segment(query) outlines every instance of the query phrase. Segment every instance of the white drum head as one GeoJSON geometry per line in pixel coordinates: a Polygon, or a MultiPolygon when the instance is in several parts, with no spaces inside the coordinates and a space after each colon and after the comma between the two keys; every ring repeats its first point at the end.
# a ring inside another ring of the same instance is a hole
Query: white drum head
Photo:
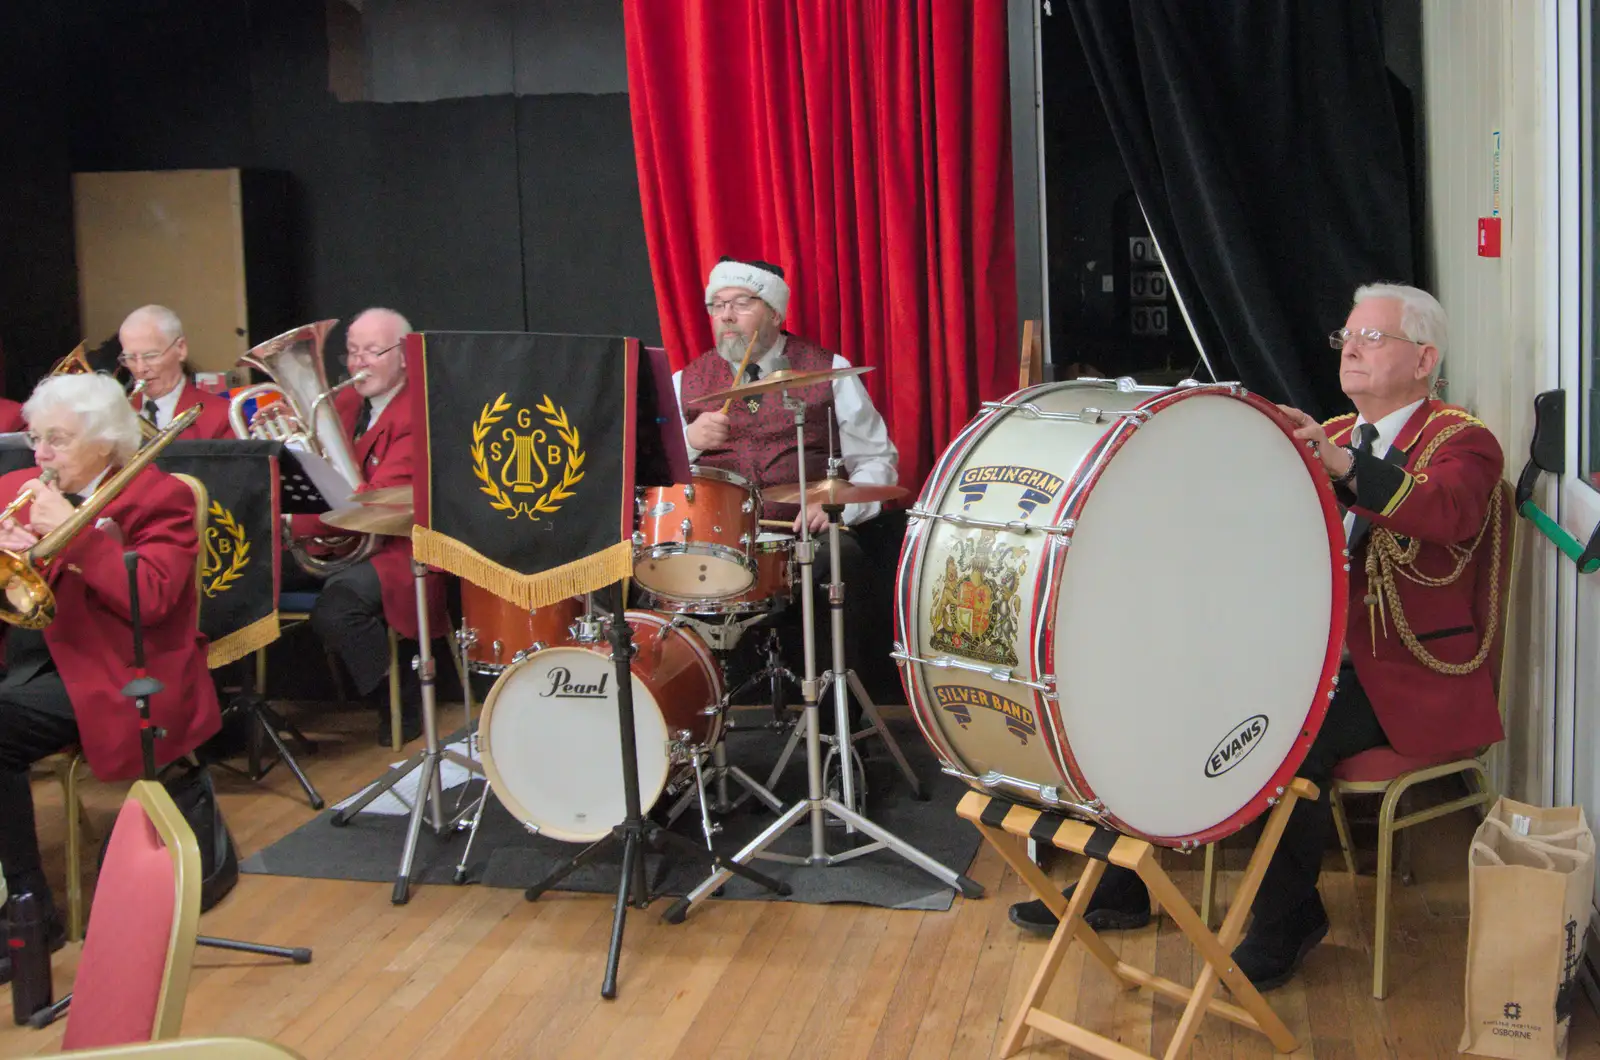
{"type": "Polygon", "coordinates": [[[1228,822],[1251,803],[1284,765],[1319,696],[1319,685],[1342,633],[1333,629],[1335,578],[1345,576],[1333,557],[1328,510],[1296,444],[1270,418],[1241,400],[1196,392],[1162,407],[1112,454],[1084,500],[1062,569],[1052,642],[1061,720],[1071,758],[1087,787],[1126,827],[1153,837],[1190,837],[1228,822]]]}
{"type": "Polygon", "coordinates": [[[744,554],[716,546],[690,546],[694,550],[636,560],[634,578],[659,596],[677,599],[719,599],[744,592],[754,584],[755,572],[745,564],[744,554]]]}
{"type": "MultiPolygon", "coordinates": [[[[570,842],[593,842],[605,836],[625,815],[614,663],[605,655],[574,646],[542,650],[503,672],[490,691],[480,719],[481,757],[494,793],[511,814],[549,837],[570,842]]],[[[664,789],[669,774],[668,733],[661,711],[649,689],[634,674],[632,684],[641,808],[648,813],[664,789]]]]}

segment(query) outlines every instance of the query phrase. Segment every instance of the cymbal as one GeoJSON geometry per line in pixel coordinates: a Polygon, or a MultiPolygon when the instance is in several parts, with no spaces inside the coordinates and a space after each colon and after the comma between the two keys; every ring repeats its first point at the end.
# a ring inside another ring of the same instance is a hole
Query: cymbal
{"type": "Polygon", "coordinates": [[[737,399],[777,390],[801,388],[841,378],[861,375],[872,370],[873,366],[860,366],[848,368],[813,371],[800,371],[785,369],[772,372],[758,380],[708,394],[695,400],[696,404],[707,403],[733,398],[737,399]]]}
{"type": "Polygon", "coordinates": [[[413,504],[413,491],[411,486],[394,486],[358,492],[346,499],[348,503],[364,505],[402,505],[410,508],[413,504]]]}
{"type": "MultiPolygon", "coordinates": [[[[806,495],[808,504],[839,505],[854,503],[872,503],[901,499],[911,492],[904,487],[883,485],[855,485],[844,479],[824,478],[807,484],[806,495]]],[[[762,488],[762,500],[777,503],[799,503],[800,488],[798,483],[762,488]]]]}
{"type": "Polygon", "coordinates": [[[356,505],[331,510],[321,516],[321,521],[330,526],[359,533],[368,533],[386,536],[410,536],[414,513],[410,504],[403,505],[356,505]]]}

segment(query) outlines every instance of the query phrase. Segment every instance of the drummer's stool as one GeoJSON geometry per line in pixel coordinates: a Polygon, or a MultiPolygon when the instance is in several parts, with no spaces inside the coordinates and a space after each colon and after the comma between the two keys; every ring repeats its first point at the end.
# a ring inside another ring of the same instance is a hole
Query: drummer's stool
{"type": "Polygon", "coordinates": [[[1224,923],[1216,934],[1209,930],[1159,863],[1158,849],[1147,841],[975,791],[965,794],[956,811],[971,822],[1060,922],[1001,1043],[1000,1056],[1010,1057],[1020,1049],[1030,1027],[1104,1060],[1126,1060],[1147,1055],[1039,1008],[1072,941],[1076,940],[1127,990],[1142,986],[1187,1004],[1164,1055],[1170,1059],[1186,1054],[1204,1015],[1211,1013],[1266,1035],[1278,1052],[1293,1052],[1300,1043],[1231,959],[1231,952],[1241,937],[1251,903],[1297,800],[1317,798],[1317,787],[1297,777],[1271,811],[1224,923]],[[1192,988],[1122,961],[1082,918],[1108,862],[1135,871],[1149,888],[1152,904],[1163,906],[1206,963],[1192,988]],[[1070,903],[1027,856],[1022,842],[1030,839],[1088,857],[1070,903]],[[1228,985],[1237,1005],[1213,997],[1220,983],[1228,985]]]}

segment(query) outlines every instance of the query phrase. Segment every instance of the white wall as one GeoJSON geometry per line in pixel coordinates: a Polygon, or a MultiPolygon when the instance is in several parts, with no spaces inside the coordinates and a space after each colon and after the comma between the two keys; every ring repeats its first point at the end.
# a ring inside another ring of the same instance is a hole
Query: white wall
{"type": "MultiPolygon", "coordinates": [[[[1556,130],[1545,128],[1543,59],[1546,5],[1530,0],[1422,0],[1430,245],[1437,295],[1450,315],[1451,341],[1443,370],[1449,399],[1474,411],[1497,435],[1506,453],[1507,477],[1514,480],[1526,458],[1532,422],[1532,396],[1548,385],[1543,313],[1546,287],[1557,279],[1543,274],[1540,240],[1545,211],[1558,205],[1544,202],[1545,156],[1556,130]],[[1492,132],[1501,131],[1500,212],[1503,219],[1503,258],[1477,257],[1477,219],[1493,209],[1492,132]]],[[[1544,801],[1553,749],[1545,746],[1545,718],[1553,700],[1544,663],[1546,645],[1554,634],[1545,586],[1554,551],[1533,533],[1522,533],[1518,552],[1511,633],[1504,694],[1508,739],[1496,752],[1494,765],[1501,791],[1536,802],[1544,801]]]]}

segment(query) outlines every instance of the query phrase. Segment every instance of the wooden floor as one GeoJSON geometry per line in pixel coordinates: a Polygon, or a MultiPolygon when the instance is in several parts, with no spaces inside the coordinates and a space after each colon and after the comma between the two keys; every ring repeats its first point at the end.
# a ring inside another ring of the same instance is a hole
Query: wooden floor
{"type": "MultiPolygon", "coordinates": [[[[208,934],[315,947],[314,963],[298,966],[199,949],[184,1025],[185,1034],[236,1034],[274,1039],[311,1058],[640,1057],[984,1057],[997,1055],[997,1039],[1046,946],[1009,925],[1006,906],[1026,896],[1017,878],[986,847],[969,872],[990,894],[937,913],[769,902],[708,902],[682,926],[665,926],[653,911],[628,916],[618,1000],[605,1002],[598,992],[612,915],[608,899],[557,894],[529,904],[518,891],[442,886],[418,888],[407,906],[392,906],[388,885],[249,876],[201,925],[208,934]]],[[[1369,997],[1373,876],[1351,879],[1330,857],[1322,886],[1334,927],[1296,980],[1269,997],[1304,1044],[1295,1056],[1311,1060],[1453,1057],[1460,1032],[1467,903],[1463,859],[1472,824],[1461,815],[1418,845],[1415,886],[1397,888],[1390,999],[1380,1004],[1369,997]]],[[[1076,950],[1069,955],[1046,1007],[1143,1051],[1163,1048],[1179,1013],[1175,1004],[1117,991],[1097,966],[1084,967],[1076,950]]],[[[311,713],[322,751],[306,764],[330,803],[353,792],[396,757],[372,744],[369,715],[311,713]]],[[[256,851],[313,816],[290,776],[279,769],[262,785],[222,779],[225,813],[244,852],[256,851]]],[[[1111,941],[1125,957],[1184,981],[1199,965],[1169,919],[1111,941]]],[[[1191,1057],[1251,1059],[1273,1055],[1265,1039],[1219,1020],[1206,1020],[1191,1057]]],[[[58,789],[42,780],[36,787],[44,855],[60,886],[63,830],[58,789]]],[[[0,1057],[58,1051],[63,1024],[36,1033],[4,1022],[0,1057]]],[[[1580,1000],[1569,1057],[1600,1060],[1600,1018],[1580,1000]]],[[[109,828],[121,790],[92,784],[88,799],[96,826],[109,828]]],[[[1171,871],[1194,900],[1199,892],[1199,860],[1172,857],[1171,871]]],[[[70,990],[78,945],[55,956],[57,990],[70,990]]],[[[1063,1057],[1070,1051],[1034,1036],[1023,1056],[1063,1057]]],[[[1247,854],[1241,845],[1229,853],[1230,869],[1247,854]]]]}

